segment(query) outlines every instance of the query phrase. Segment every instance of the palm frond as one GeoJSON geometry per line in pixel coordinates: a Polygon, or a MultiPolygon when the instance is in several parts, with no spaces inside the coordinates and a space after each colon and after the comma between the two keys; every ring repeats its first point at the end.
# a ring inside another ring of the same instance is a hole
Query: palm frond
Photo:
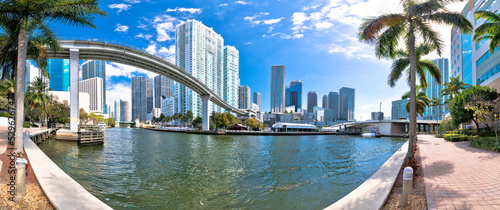
{"type": "Polygon", "coordinates": [[[388,77],[388,84],[390,87],[394,87],[396,85],[396,81],[400,79],[404,71],[408,68],[410,64],[410,60],[406,58],[402,58],[400,59],[394,60],[391,67],[391,71],[389,76],[388,77]]]}
{"type": "Polygon", "coordinates": [[[431,76],[435,79],[438,84],[441,84],[442,80],[441,70],[439,69],[435,63],[430,60],[421,60],[420,63],[421,66],[428,71],[431,76]]]}
{"type": "Polygon", "coordinates": [[[358,38],[360,41],[364,41],[369,43],[373,43],[377,41],[377,37],[379,34],[384,28],[394,26],[406,20],[406,17],[400,14],[385,14],[387,15],[382,15],[378,17],[365,19],[363,23],[361,25],[359,29],[358,38]]]}

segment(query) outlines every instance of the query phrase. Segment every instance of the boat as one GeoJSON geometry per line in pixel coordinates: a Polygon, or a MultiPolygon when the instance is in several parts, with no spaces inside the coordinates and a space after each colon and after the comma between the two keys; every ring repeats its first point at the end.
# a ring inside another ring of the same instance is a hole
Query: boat
{"type": "Polygon", "coordinates": [[[362,133],[361,136],[366,137],[381,137],[380,133],[377,131],[373,132],[362,133]]]}

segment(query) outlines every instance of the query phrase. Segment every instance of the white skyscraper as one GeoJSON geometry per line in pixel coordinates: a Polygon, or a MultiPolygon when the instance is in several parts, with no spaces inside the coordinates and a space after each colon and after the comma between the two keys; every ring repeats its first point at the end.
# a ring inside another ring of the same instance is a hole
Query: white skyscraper
{"type": "Polygon", "coordinates": [[[239,77],[239,51],[235,47],[231,46],[224,46],[223,66],[224,82],[224,96],[223,100],[227,102],[230,105],[234,107],[238,107],[238,88],[240,84],[239,77]]]}
{"type": "MultiPolygon", "coordinates": [[[[239,65],[238,67],[239,58],[238,51],[233,47],[227,47],[227,76],[225,76],[224,59],[224,39],[212,29],[195,20],[189,20],[176,26],[176,65],[185,71],[189,73],[206,85],[210,89],[220,98],[225,100],[226,89],[229,91],[226,96],[237,95],[237,88],[239,85],[239,80],[234,79],[238,76],[239,65]],[[225,84],[225,77],[228,83],[225,84]]],[[[193,91],[180,84],[176,84],[175,97],[175,101],[176,113],[185,113],[191,110],[195,116],[202,116],[202,102],[200,96],[193,91]]],[[[209,112],[215,111],[220,112],[225,111],[209,101],[209,112]]],[[[233,104],[237,104],[237,100],[232,96],[229,102],[233,104]]]]}
{"type": "Polygon", "coordinates": [[[244,85],[246,86],[240,86],[239,89],[239,104],[238,108],[241,109],[251,109],[251,90],[248,86],[244,85]]]}
{"type": "Polygon", "coordinates": [[[102,104],[103,96],[103,81],[102,79],[98,77],[94,77],[94,78],[87,79],[79,82],[79,92],[85,92],[89,93],[90,97],[90,110],[91,112],[95,112],[102,113],[103,111],[103,102],[102,104]]]}

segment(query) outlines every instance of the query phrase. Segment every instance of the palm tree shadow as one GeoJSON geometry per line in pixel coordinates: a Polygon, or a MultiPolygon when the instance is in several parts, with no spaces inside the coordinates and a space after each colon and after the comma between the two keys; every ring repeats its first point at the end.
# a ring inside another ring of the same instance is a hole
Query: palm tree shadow
{"type": "Polygon", "coordinates": [[[424,173],[426,178],[431,178],[443,176],[452,173],[454,170],[454,164],[449,161],[438,161],[437,162],[433,162],[433,163],[428,165],[424,165],[424,173]]]}

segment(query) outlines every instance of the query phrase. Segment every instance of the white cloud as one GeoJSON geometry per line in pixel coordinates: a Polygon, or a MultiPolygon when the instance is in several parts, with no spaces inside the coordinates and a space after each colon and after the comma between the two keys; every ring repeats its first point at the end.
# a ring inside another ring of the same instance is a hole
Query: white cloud
{"type": "Polygon", "coordinates": [[[249,3],[242,1],[235,1],[234,3],[239,4],[246,5],[249,3]]]}
{"type": "Polygon", "coordinates": [[[291,37],[294,39],[296,39],[304,37],[304,35],[302,34],[296,34],[291,37]]]}
{"type": "Polygon", "coordinates": [[[227,3],[223,3],[223,4],[218,5],[218,7],[228,6],[228,4],[227,3]]]}
{"type": "Polygon", "coordinates": [[[146,52],[150,54],[155,55],[157,54],[156,47],[157,45],[154,43],[150,44],[145,50],[146,52]]]}
{"type": "Polygon", "coordinates": [[[174,9],[167,9],[167,12],[187,12],[193,14],[197,13],[201,13],[201,9],[197,8],[181,8],[177,7],[174,9]]]}
{"type": "Polygon", "coordinates": [[[268,25],[277,23],[284,19],[282,16],[281,18],[273,19],[263,20],[263,23],[268,25]]]}
{"type": "Polygon", "coordinates": [[[181,22],[181,21],[174,17],[164,14],[163,15],[159,15],[155,17],[152,23],[152,24],[155,29],[157,33],[157,36],[156,41],[161,42],[172,40],[171,33],[175,32],[175,25],[181,22]]]}
{"type": "Polygon", "coordinates": [[[333,43],[329,46],[328,47],[328,52],[332,54],[339,54],[345,56],[349,58],[363,59],[370,58],[375,58],[372,51],[373,51],[371,47],[366,47],[365,44],[357,42],[339,42],[345,45],[343,47],[339,44],[333,43]]]}
{"type": "Polygon", "coordinates": [[[333,24],[329,22],[325,21],[321,22],[319,22],[315,24],[315,27],[318,29],[325,29],[330,28],[333,24]]]}
{"type": "Polygon", "coordinates": [[[134,4],[139,3],[140,3],[140,0],[125,0],[126,2],[134,4]]]}
{"type": "Polygon", "coordinates": [[[251,42],[248,42],[244,43],[244,45],[249,45],[253,43],[251,42]]]}
{"type": "Polygon", "coordinates": [[[269,37],[273,37],[276,36],[283,39],[296,39],[301,38],[304,36],[301,34],[296,34],[292,36],[292,35],[287,34],[279,32],[275,32],[277,33],[269,34],[265,34],[261,36],[265,38],[269,37]]]}
{"type": "Polygon", "coordinates": [[[118,9],[117,13],[118,15],[121,11],[128,10],[131,6],[132,5],[122,3],[118,4],[112,4],[108,5],[109,8],[114,9],[118,9]]]}
{"type": "Polygon", "coordinates": [[[129,28],[128,26],[119,24],[116,24],[116,27],[114,31],[123,32],[127,32],[129,28]]]}
{"type": "Polygon", "coordinates": [[[165,47],[161,47],[158,52],[158,55],[164,59],[174,64],[175,64],[175,53],[176,53],[175,49],[175,45],[172,45],[167,48],[165,47]]]}
{"type": "Polygon", "coordinates": [[[106,87],[106,93],[107,91],[106,98],[106,103],[109,105],[114,106],[114,101],[118,100],[122,100],[131,102],[131,88],[130,84],[124,83],[109,83],[106,87]]]}
{"type": "Polygon", "coordinates": [[[294,25],[302,25],[307,19],[308,21],[308,18],[306,14],[302,12],[297,12],[293,14],[292,19],[294,25]]]}
{"type": "Polygon", "coordinates": [[[150,34],[146,34],[140,33],[138,34],[134,37],[139,38],[143,38],[147,40],[149,40],[154,36],[150,34]]]}
{"type": "Polygon", "coordinates": [[[158,74],[152,72],[141,69],[131,66],[123,64],[111,62],[106,62],[106,75],[108,82],[110,77],[119,77],[121,76],[130,78],[135,77],[139,75],[145,75],[149,78],[152,78],[158,74]]]}

